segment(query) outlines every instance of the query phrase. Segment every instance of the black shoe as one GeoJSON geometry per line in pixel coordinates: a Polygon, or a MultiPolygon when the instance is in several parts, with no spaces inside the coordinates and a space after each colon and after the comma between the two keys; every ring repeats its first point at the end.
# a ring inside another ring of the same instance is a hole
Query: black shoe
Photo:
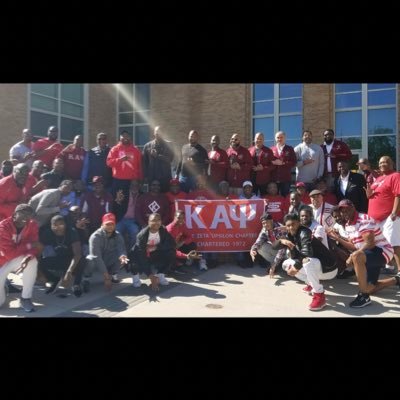
{"type": "Polygon", "coordinates": [[[349,306],[353,308],[361,308],[371,304],[371,302],[370,298],[368,294],[364,294],[360,292],[357,297],[356,299],[349,303],[349,306]]]}
{"type": "Polygon", "coordinates": [[[344,270],[342,273],[337,275],[337,279],[346,279],[351,277],[355,275],[355,271],[353,270],[344,270]]]}
{"type": "Polygon", "coordinates": [[[51,294],[55,293],[61,284],[62,280],[62,278],[57,282],[52,283],[50,287],[44,292],[47,294],[51,294]]]}
{"type": "Polygon", "coordinates": [[[6,282],[7,288],[7,292],[10,293],[21,293],[22,291],[22,289],[16,287],[9,282],[6,282]]]}
{"type": "Polygon", "coordinates": [[[119,283],[121,282],[120,278],[119,280],[117,274],[115,274],[113,275],[112,276],[111,282],[114,283],[119,283]]]}
{"type": "Polygon", "coordinates": [[[73,286],[72,290],[74,295],[77,297],[81,297],[82,293],[82,290],[80,285],[73,285],[73,286]]]}
{"type": "Polygon", "coordinates": [[[83,280],[82,283],[82,288],[84,293],[88,293],[90,290],[90,282],[87,280],[83,280]]]}
{"type": "Polygon", "coordinates": [[[396,281],[396,285],[400,288],[400,275],[398,274],[394,276],[394,277],[396,281]]]}

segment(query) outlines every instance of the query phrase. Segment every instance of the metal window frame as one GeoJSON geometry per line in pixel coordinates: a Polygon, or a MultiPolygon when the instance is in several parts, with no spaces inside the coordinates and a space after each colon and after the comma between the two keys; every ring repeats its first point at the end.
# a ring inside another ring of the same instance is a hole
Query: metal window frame
{"type": "Polygon", "coordinates": [[[58,83],[58,97],[49,96],[33,91],[32,90],[32,85],[30,82],[27,86],[27,124],[30,129],[31,123],[31,112],[33,111],[55,116],[57,117],[58,136],[57,138],[59,142],[64,141],[64,142],[73,143],[70,140],[62,139],[61,122],[61,118],[67,118],[84,122],[83,123],[83,131],[82,133],[83,137],[84,147],[87,148],[89,142],[88,133],[88,123],[89,109],[88,111],[89,98],[88,94],[89,88],[88,84],[80,84],[83,85],[83,104],[69,101],[67,100],[62,100],[61,95],[61,85],[64,83],[58,83]],[[42,97],[51,99],[57,101],[57,112],[45,110],[31,106],[31,94],[37,95],[42,97]],[[83,107],[83,117],[77,117],[66,114],[61,113],[61,102],[64,102],[83,107]]]}

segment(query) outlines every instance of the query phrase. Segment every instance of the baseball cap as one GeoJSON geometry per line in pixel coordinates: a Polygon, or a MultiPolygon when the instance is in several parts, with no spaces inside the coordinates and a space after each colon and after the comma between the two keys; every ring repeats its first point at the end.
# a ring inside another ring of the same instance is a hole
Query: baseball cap
{"type": "Polygon", "coordinates": [[[304,182],[297,182],[296,184],[296,188],[299,187],[305,187],[306,186],[304,182]]]}
{"type": "Polygon", "coordinates": [[[352,201],[348,199],[344,199],[340,201],[338,205],[339,208],[344,207],[354,207],[354,205],[352,201]]]}
{"type": "Polygon", "coordinates": [[[112,213],[106,213],[108,214],[104,214],[102,218],[102,223],[104,224],[112,222],[112,223],[116,224],[116,218],[114,214],[112,213]]]}
{"type": "Polygon", "coordinates": [[[180,183],[178,179],[171,179],[169,183],[171,185],[179,185],[180,183]]]}
{"type": "Polygon", "coordinates": [[[246,186],[252,186],[253,188],[253,185],[251,181],[244,181],[242,187],[244,188],[246,186]]]}
{"type": "Polygon", "coordinates": [[[94,176],[92,179],[92,183],[94,184],[95,183],[99,183],[97,182],[103,183],[103,177],[101,176],[94,176]]]}
{"type": "Polygon", "coordinates": [[[315,195],[322,195],[323,193],[319,190],[314,190],[310,192],[309,195],[311,197],[315,195]]]}

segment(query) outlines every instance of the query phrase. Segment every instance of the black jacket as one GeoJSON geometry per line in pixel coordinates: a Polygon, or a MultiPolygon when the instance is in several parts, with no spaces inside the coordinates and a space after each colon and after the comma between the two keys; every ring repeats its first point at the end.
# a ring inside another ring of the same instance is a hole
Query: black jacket
{"type": "Polygon", "coordinates": [[[334,184],[335,190],[335,194],[339,203],[342,199],[349,199],[354,203],[355,207],[358,212],[367,213],[368,209],[368,202],[364,188],[366,186],[366,182],[365,178],[361,174],[350,172],[348,184],[344,196],[340,188],[340,182],[339,177],[335,179],[334,184]]]}
{"type": "MultiPolygon", "coordinates": [[[[290,251],[290,256],[295,262],[295,268],[299,270],[302,268],[302,262],[303,258],[311,257],[318,258],[321,263],[323,273],[330,272],[337,268],[335,256],[326,248],[321,241],[312,236],[312,231],[306,227],[302,226],[301,225],[294,236],[287,234],[287,239],[295,244],[295,248],[290,251]]],[[[278,241],[274,243],[273,247],[279,249],[285,247],[278,241]]]]}

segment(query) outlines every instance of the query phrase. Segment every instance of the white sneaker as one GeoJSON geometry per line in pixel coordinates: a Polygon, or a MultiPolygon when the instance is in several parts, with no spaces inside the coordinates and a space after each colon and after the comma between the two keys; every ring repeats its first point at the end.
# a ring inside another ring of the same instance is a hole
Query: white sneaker
{"type": "Polygon", "coordinates": [[[201,258],[199,265],[200,270],[208,270],[208,268],[206,264],[206,260],[202,259],[201,258]]]}
{"type": "Polygon", "coordinates": [[[132,282],[134,287],[136,288],[141,287],[142,282],[141,282],[139,274],[135,274],[137,275],[133,275],[133,280],[132,282]]]}
{"type": "Polygon", "coordinates": [[[159,284],[163,286],[165,286],[169,285],[169,281],[165,278],[165,274],[161,273],[157,274],[157,275],[159,279],[159,284]]]}

